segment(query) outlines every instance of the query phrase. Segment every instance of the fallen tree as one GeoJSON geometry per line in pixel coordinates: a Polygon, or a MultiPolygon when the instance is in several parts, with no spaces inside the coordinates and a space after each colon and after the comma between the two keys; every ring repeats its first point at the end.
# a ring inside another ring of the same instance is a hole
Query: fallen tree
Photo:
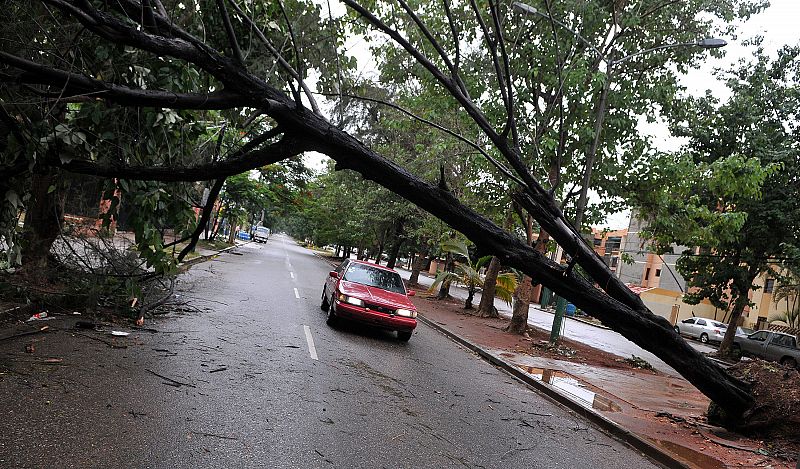
{"type": "MultiPolygon", "coordinates": [[[[754,403],[748,387],[695,350],[679,337],[665,319],[655,315],[612,273],[567,220],[550,193],[535,180],[521,158],[515,127],[513,101],[506,98],[508,119],[499,133],[470,97],[456,67],[431,36],[431,41],[445,67],[444,71],[397,32],[355,1],[345,0],[346,5],[396,42],[454,97],[505,161],[497,161],[479,146],[472,144],[506,177],[521,188],[515,200],[537,220],[541,226],[573,259],[567,267],[557,265],[532,247],[463,204],[444,185],[426,182],[385,158],[321,116],[311,93],[304,95],[311,108],[304,106],[302,94],[307,87],[299,75],[280,54],[274,59],[298,84],[290,83],[291,96],[249,71],[239,56],[237,39],[232,29],[226,27],[229,43],[221,45],[234,51],[231,58],[179,26],[157,2],[118,0],[101,8],[86,0],[42,0],[70,21],[113,44],[184,61],[200,69],[224,87],[224,93],[157,92],[114,84],[91,77],[91,71],[72,72],[3,52],[0,61],[6,69],[2,79],[17,85],[34,86],[45,98],[86,96],[119,106],[145,106],[181,109],[249,108],[269,116],[277,125],[225,160],[190,167],[109,165],[89,159],[48,159],[42,163],[68,171],[117,178],[162,181],[215,180],[309,151],[324,153],[336,161],[336,169],[350,169],[409,200],[467,236],[480,250],[497,256],[501,263],[526,273],[638,345],[665,361],[732,416],[742,416],[754,403]],[[590,279],[579,274],[574,265],[578,264],[590,279]]],[[[499,77],[504,75],[503,50],[495,44],[492,52],[499,77]]],[[[228,2],[243,23],[258,30],[234,1],[228,2]]],[[[410,18],[425,32],[425,26],[405,3],[401,2],[410,18]]],[[[493,6],[489,15],[495,28],[499,29],[498,12],[493,6]]],[[[510,81],[499,80],[507,97],[513,90],[510,81]]],[[[219,2],[219,16],[228,19],[229,13],[224,2],[219,2]]],[[[0,169],[4,173],[27,170],[18,166],[0,169]]],[[[475,7],[477,19],[483,20],[483,14],[475,7]]]]}

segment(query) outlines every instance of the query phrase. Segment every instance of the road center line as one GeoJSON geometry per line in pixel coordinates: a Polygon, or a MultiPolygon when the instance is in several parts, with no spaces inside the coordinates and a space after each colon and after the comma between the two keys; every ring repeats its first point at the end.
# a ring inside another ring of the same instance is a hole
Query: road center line
{"type": "Polygon", "coordinates": [[[316,350],[310,328],[308,325],[303,325],[304,329],[310,354],[310,357],[314,360],[318,360],[318,358],[316,350]]]}
{"type": "Polygon", "coordinates": [[[294,272],[290,272],[290,277],[293,279],[295,279],[295,275],[294,272]]]}
{"type": "Polygon", "coordinates": [[[296,298],[299,299],[300,299],[300,296],[297,288],[294,288],[294,293],[296,298]]]}

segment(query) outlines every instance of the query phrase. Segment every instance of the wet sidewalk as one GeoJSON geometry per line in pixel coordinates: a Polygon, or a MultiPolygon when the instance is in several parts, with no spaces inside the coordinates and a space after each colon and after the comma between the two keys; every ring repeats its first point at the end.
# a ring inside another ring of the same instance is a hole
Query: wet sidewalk
{"type": "Polygon", "coordinates": [[[597,357],[606,353],[584,345],[577,356],[556,360],[533,346],[539,340],[511,334],[502,331],[509,321],[503,318],[493,319],[481,318],[460,312],[457,306],[420,298],[414,300],[423,319],[433,326],[470,343],[492,361],[500,360],[515,371],[520,371],[539,388],[559,400],[567,399],[573,409],[591,412],[619,427],[621,434],[628,433],[674,458],[674,467],[716,468],[735,467],[779,467],[794,468],[795,464],[769,457],[768,444],[729,433],[720,428],[707,425],[704,414],[710,401],[687,381],[681,377],[657,371],[639,369],[621,364],[612,359],[609,366],[599,366],[597,357]],[[581,359],[581,353],[593,356],[581,359]]]}

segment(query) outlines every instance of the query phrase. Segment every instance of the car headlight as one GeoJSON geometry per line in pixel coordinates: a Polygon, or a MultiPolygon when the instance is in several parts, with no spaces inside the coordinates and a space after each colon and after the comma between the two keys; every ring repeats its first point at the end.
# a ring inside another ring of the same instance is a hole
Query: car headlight
{"type": "Polygon", "coordinates": [[[414,318],[417,316],[417,312],[413,310],[405,309],[397,309],[396,311],[396,315],[404,317],[414,318]]]}
{"type": "Polygon", "coordinates": [[[356,298],[348,296],[348,295],[341,294],[337,297],[340,302],[344,302],[353,305],[361,307],[364,307],[364,303],[363,300],[356,298]]]}

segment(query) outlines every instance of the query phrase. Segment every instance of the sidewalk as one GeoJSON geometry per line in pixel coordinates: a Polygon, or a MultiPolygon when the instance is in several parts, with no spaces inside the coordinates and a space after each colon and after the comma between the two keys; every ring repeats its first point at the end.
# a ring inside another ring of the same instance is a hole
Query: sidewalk
{"type": "Polygon", "coordinates": [[[502,332],[506,319],[486,319],[459,312],[458,306],[417,297],[413,299],[423,321],[472,349],[488,360],[516,375],[522,375],[525,381],[579,413],[590,413],[589,419],[607,425],[611,432],[649,455],[647,445],[674,458],[673,464],[661,462],[672,467],[722,468],[727,467],[795,467],[788,463],[768,457],[763,443],[736,435],[706,424],[704,414],[710,401],[683,378],[670,374],[639,369],[623,365],[598,366],[592,359],[601,350],[582,350],[573,358],[556,359],[552,356],[545,356],[534,347],[531,339],[502,332]],[[591,355],[586,359],[581,357],[581,353],[591,355]],[[643,450],[636,442],[646,446],[643,450]]]}
{"type": "MultiPolygon", "coordinates": [[[[666,374],[679,375],[672,368],[653,354],[643,349],[619,334],[607,328],[584,322],[572,317],[565,317],[563,324],[562,336],[578,341],[590,346],[609,352],[624,358],[630,358],[632,355],[644,359],[656,369],[666,374]]],[[[550,331],[554,318],[553,313],[539,309],[536,304],[531,304],[527,324],[550,331]]],[[[508,320],[511,316],[511,307],[501,300],[495,298],[495,306],[502,317],[508,320]]],[[[452,285],[450,291],[451,296],[463,301],[467,296],[466,290],[460,286],[452,285]]],[[[716,349],[689,340],[690,345],[701,352],[712,352],[716,349]]],[[[427,289],[433,282],[432,278],[423,273],[419,277],[419,283],[427,289]]],[[[395,268],[405,280],[409,280],[411,271],[401,268],[395,268]]],[[[476,293],[474,303],[477,307],[481,298],[480,293],[476,293]]]]}

